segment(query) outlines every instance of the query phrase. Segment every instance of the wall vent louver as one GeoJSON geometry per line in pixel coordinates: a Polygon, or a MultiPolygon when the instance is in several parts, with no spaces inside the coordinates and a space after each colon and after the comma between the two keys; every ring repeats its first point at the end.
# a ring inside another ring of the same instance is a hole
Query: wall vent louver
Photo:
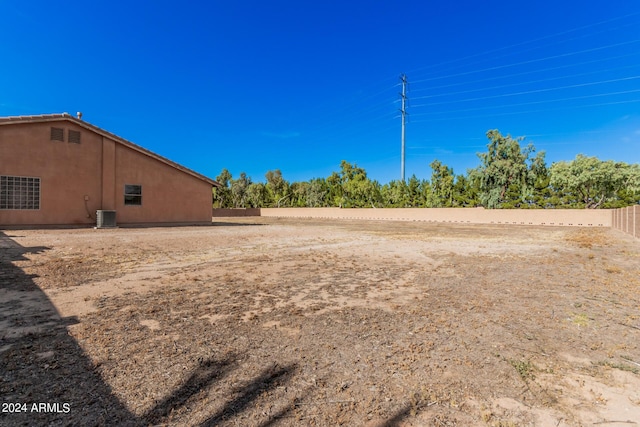
{"type": "Polygon", "coordinates": [[[68,142],[71,143],[80,144],[81,142],[81,134],[79,131],[69,130],[68,133],[68,142]]]}
{"type": "Polygon", "coordinates": [[[116,227],[116,210],[97,210],[96,215],[96,228],[112,228],[116,227]]]}
{"type": "Polygon", "coordinates": [[[62,128],[51,127],[51,134],[50,139],[53,141],[64,141],[64,129],[62,128]]]}

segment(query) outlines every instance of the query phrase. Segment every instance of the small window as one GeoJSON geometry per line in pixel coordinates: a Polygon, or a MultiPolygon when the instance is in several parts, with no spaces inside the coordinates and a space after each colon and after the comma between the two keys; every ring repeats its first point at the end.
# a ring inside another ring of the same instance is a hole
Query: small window
{"type": "Polygon", "coordinates": [[[81,134],[79,131],[69,130],[68,133],[68,142],[71,143],[80,144],[81,140],[81,134]]]}
{"type": "Polygon", "coordinates": [[[11,176],[0,176],[0,209],[7,210],[36,210],[40,208],[40,178],[11,176]]]}
{"type": "Polygon", "coordinates": [[[126,184],[124,191],[124,205],[135,205],[139,206],[142,205],[142,185],[134,185],[126,184]]]}
{"type": "Polygon", "coordinates": [[[62,128],[51,127],[51,141],[64,141],[64,129],[62,128]]]}

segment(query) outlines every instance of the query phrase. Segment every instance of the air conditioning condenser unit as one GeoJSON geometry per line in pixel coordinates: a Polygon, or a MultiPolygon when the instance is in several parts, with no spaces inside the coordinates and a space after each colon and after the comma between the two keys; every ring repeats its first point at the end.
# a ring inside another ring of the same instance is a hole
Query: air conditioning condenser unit
{"type": "Polygon", "coordinates": [[[97,210],[96,215],[96,228],[100,229],[101,228],[112,228],[116,227],[116,210],[97,210]]]}

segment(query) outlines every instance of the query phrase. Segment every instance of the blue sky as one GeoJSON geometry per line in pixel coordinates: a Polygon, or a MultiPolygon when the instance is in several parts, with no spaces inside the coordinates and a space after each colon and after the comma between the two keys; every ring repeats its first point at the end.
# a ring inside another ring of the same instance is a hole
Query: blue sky
{"type": "Polygon", "coordinates": [[[400,75],[404,73],[409,81],[406,136],[406,176],[431,177],[430,163],[436,158],[460,173],[478,165],[477,153],[485,150],[488,129],[522,137],[547,153],[547,163],[574,158],[577,153],[640,164],[640,3],[635,1],[414,1],[306,0],[234,1],[12,1],[0,0],[3,24],[0,28],[0,116],[83,111],[85,120],[213,178],[225,167],[236,177],[243,170],[256,181],[263,181],[266,170],[280,169],[291,182],[329,175],[343,159],[365,168],[371,177],[383,183],[400,178],[400,75]]]}

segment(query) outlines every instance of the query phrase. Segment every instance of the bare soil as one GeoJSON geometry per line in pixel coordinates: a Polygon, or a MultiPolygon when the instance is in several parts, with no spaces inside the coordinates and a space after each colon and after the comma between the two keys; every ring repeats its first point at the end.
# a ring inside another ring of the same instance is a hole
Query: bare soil
{"type": "Polygon", "coordinates": [[[143,228],[134,229],[10,230],[0,231],[0,393],[1,425],[336,426],[531,426],[640,425],[640,241],[611,229],[510,226],[478,226],[408,222],[304,220],[246,218],[220,220],[209,227],[143,228]],[[43,411],[33,411],[32,403],[59,403],[43,411]],[[11,403],[28,404],[26,412],[9,411],[11,403]]]}

